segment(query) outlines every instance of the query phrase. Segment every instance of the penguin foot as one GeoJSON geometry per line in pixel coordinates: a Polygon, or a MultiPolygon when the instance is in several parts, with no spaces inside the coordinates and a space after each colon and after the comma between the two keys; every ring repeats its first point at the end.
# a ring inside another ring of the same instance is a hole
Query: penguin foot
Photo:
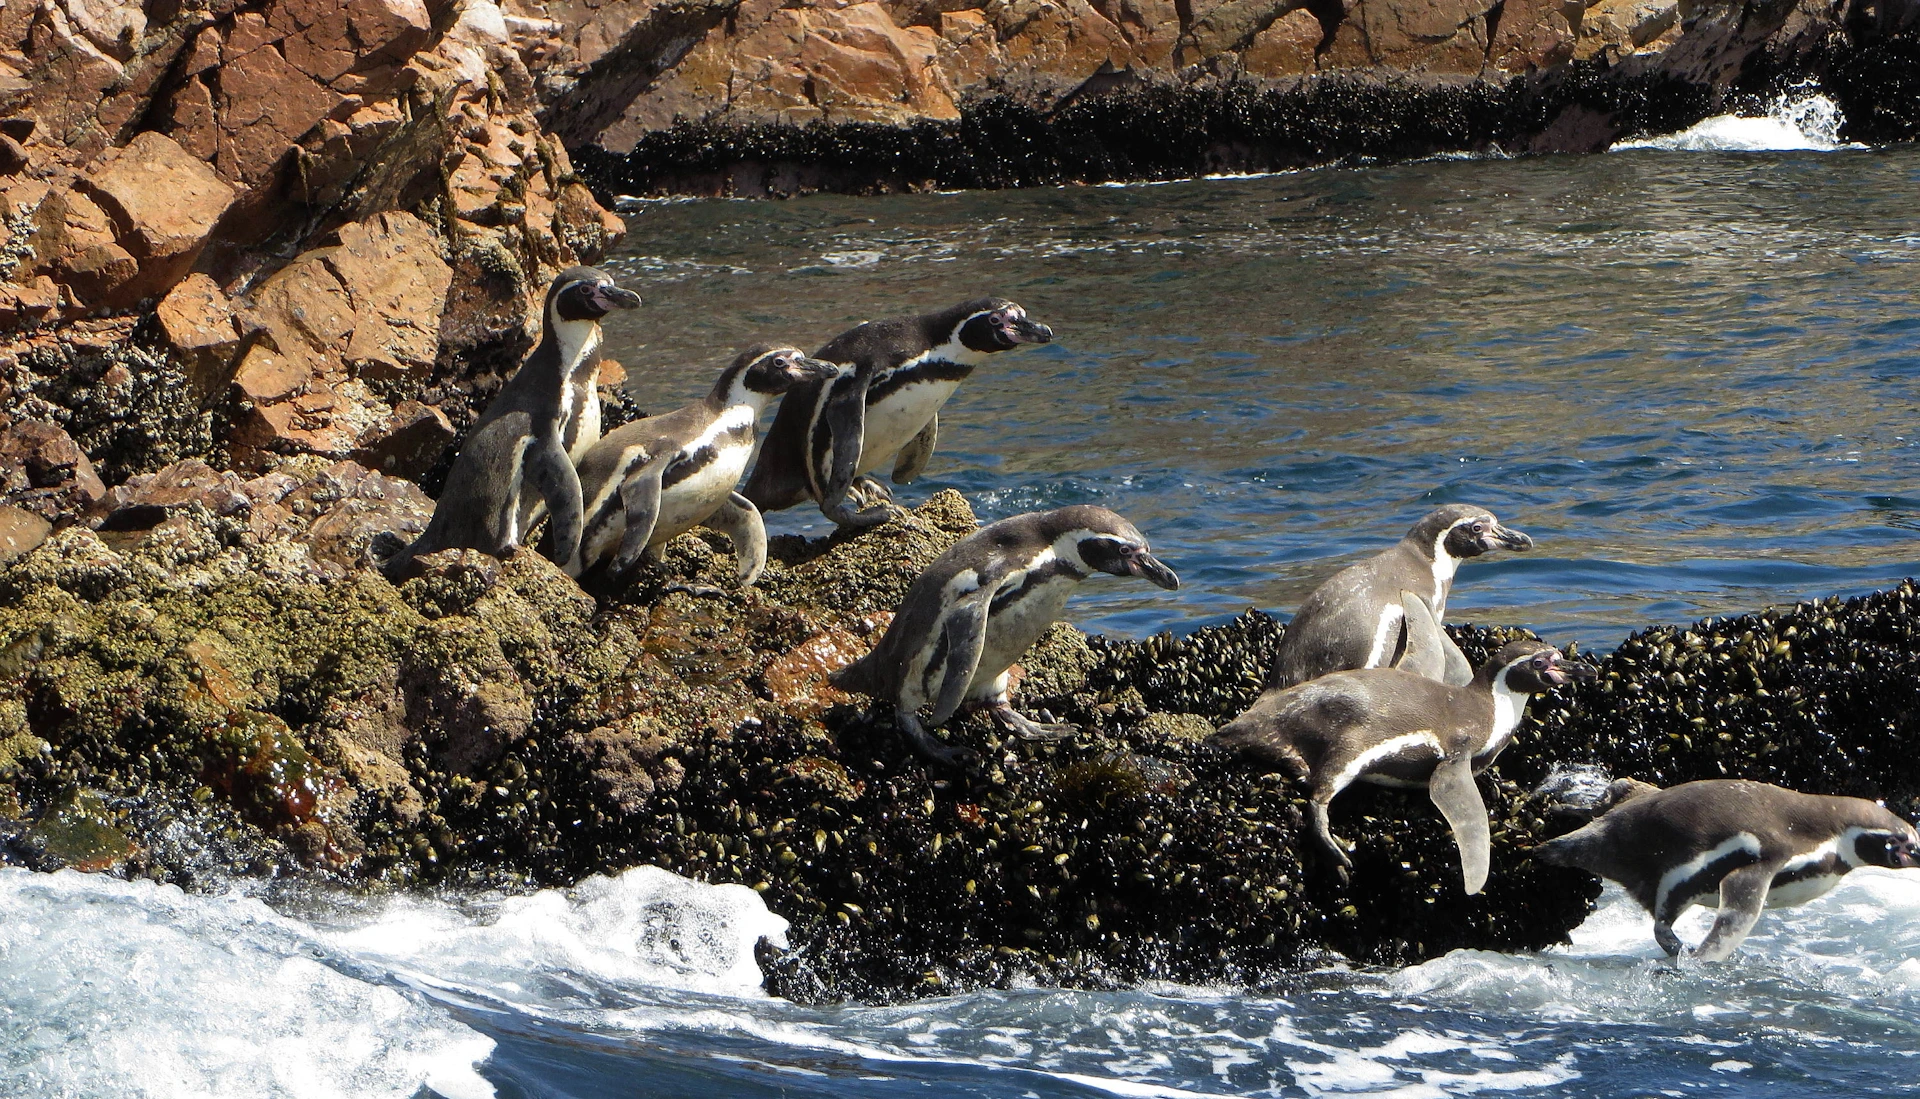
{"type": "Polygon", "coordinates": [[[917,753],[932,763],[949,768],[970,770],[976,768],[981,762],[980,754],[964,746],[950,745],[938,739],[913,716],[901,714],[897,721],[897,726],[917,753]]]}
{"type": "Polygon", "coordinates": [[[891,489],[869,475],[862,475],[853,481],[849,489],[849,496],[861,511],[876,505],[892,503],[893,497],[891,489]]]}
{"type": "Polygon", "coordinates": [[[1022,739],[1040,741],[1053,741],[1077,734],[1080,730],[1071,724],[1057,723],[1044,724],[1034,722],[1016,711],[1005,702],[990,707],[990,716],[1000,728],[1022,739]]]}
{"type": "Polygon", "coordinates": [[[859,510],[849,506],[845,497],[841,502],[834,506],[822,505],[822,512],[838,526],[862,529],[878,526],[906,514],[904,509],[890,503],[883,503],[859,510]]]}

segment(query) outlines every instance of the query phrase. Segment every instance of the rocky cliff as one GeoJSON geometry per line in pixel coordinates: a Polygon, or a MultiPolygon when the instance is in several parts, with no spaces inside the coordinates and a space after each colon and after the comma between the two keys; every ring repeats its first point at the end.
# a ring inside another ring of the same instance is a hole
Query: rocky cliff
{"type": "Polygon", "coordinates": [[[1920,113],[1910,102],[1920,63],[1911,33],[1920,9],[1906,0],[998,0],[792,0],[507,0],[517,44],[537,83],[546,118],[607,189],[763,194],[830,188],[972,187],[1177,176],[1461,150],[1596,151],[1627,132],[1672,130],[1811,78],[1841,100],[1862,139],[1911,137],[1920,113]]]}
{"type": "Polygon", "coordinates": [[[0,418],[57,425],[102,462],[111,481],[192,454],[256,473],[291,455],[317,454],[417,476],[430,470],[467,415],[467,395],[526,346],[531,309],[553,270],[596,257],[625,230],[577,178],[563,145],[542,127],[537,88],[492,0],[13,0],[0,6],[0,328],[21,334],[0,341],[0,418]]]}

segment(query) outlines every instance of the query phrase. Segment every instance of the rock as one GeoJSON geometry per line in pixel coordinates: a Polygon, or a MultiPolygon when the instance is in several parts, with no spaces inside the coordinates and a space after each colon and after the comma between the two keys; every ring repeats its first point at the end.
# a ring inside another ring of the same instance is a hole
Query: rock
{"type": "Polygon", "coordinates": [[[270,179],[301,136],[346,103],[344,97],[290,64],[267,40],[273,33],[258,14],[243,13],[235,17],[235,25],[225,45],[220,69],[214,165],[225,179],[251,188],[270,179]]]}
{"type": "Polygon", "coordinates": [[[0,431],[0,500],[55,522],[74,517],[102,498],[107,492],[86,454],[63,429],[51,424],[31,420],[14,422],[0,431]]]}
{"type": "Polygon", "coordinates": [[[445,455],[457,434],[447,417],[437,408],[408,399],[396,406],[386,424],[364,439],[354,456],[356,461],[390,475],[418,480],[430,471],[445,455]]]}
{"type": "MultiPolygon", "coordinates": [[[[155,316],[168,349],[186,372],[189,380],[202,405],[223,393],[234,378],[240,341],[231,302],[210,276],[193,273],[176,285],[158,305],[155,316]]],[[[257,373],[253,384],[261,385],[257,373]]]]}
{"type": "Polygon", "coordinates": [[[354,313],[353,331],[342,354],[347,365],[361,377],[391,382],[430,370],[437,355],[439,322],[452,276],[451,268],[441,259],[439,237],[416,217],[405,212],[390,212],[339,229],[339,246],[324,253],[326,262],[343,285],[354,313]]]}
{"type": "Polygon", "coordinates": [[[17,507],[0,505],[0,568],[37,548],[46,539],[52,528],[48,520],[36,513],[17,507]]]}
{"type": "Polygon", "coordinates": [[[124,284],[103,304],[124,305],[167,290],[196,261],[215,227],[235,200],[234,190],[210,167],[164,135],[145,131],[137,136],[109,160],[104,160],[81,181],[85,190],[114,221],[117,240],[140,264],[139,277],[124,284]]]}

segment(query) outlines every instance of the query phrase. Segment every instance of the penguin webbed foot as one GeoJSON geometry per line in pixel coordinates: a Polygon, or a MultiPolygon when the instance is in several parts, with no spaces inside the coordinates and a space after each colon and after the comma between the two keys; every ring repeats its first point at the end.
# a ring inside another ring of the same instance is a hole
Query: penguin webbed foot
{"type": "Polygon", "coordinates": [[[1658,944],[1672,958],[1677,959],[1689,952],[1670,925],[1656,922],[1654,929],[1654,935],[1658,944]]]}
{"type": "Polygon", "coordinates": [[[843,496],[841,500],[833,504],[821,504],[821,511],[839,527],[863,529],[882,525],[905,514],[904,509],[887,501],[864,509],[851,506],[851,501],[843,496]]]}
{"type": "Polygon", "coordinates": [[[914,750],[926,760],[940,766],[961,770],[975,770],[982,761],[981,754],[963,746],[947,744],[936,737],[912,714],[901,713],[896,716],[896,726],[914,750]]]}
{"type": "Polygon", "coordinates": [[[874,506],[893,503],[893,495],[890,488],[870,475],[862,475],[854,480],[849,488],[849,498],[853,500],[859,509],[864,510],[874,506]]]}
{"type": "Polygon", "coordinates": [[[1002,730],[1022,739],[1036,741],[1056,741],[1077,734],[1080,730],[1074,725],[1063,723],[1037,723],[1019,713],[1008,703],[1003,701],[989,706],[989,715],[1002,730]]]}
{"type": "Polygon", "coordinates": [[[726,599],[730,594],[727,590],[711,585],[684,583],[675,582],[664,586],[659,589],[661,596],[680,592],[696,598],[711,599],[726,599]]]}

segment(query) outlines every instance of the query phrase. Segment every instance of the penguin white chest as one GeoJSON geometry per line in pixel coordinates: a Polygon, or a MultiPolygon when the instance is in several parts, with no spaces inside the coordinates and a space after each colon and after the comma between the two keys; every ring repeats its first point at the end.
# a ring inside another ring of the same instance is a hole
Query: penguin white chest
{"type": "Polygon", "coordinates": [[[658,520],[650,544],[660,544],[699,525],[714,513],[734,489],[745,471],[753,449],[751,441],[740,444],[724,438],[712,445],[711,451],[689,455],[694,462],[706,459],[672,485],[663,487],[658,520]]]}
{"type": "Polygon", "coordinates": [[[905,384],[866,408],[862,452],[856,473],[866,473],[891,463],[899,451],[925,428],[960,384],[958,379],[926,379],[905,384]]]}
{"type": "Polygon", "coordinates": [[[1005,670],[1018,660],[1062,614],[1065,604],[1078,583],[1078,577],[1056,574],[1046,580],[1034,585],[988,618],[981,654],[968,688],[968,698],[975,698],[992,693],[992,687],[1005,670]]]}

